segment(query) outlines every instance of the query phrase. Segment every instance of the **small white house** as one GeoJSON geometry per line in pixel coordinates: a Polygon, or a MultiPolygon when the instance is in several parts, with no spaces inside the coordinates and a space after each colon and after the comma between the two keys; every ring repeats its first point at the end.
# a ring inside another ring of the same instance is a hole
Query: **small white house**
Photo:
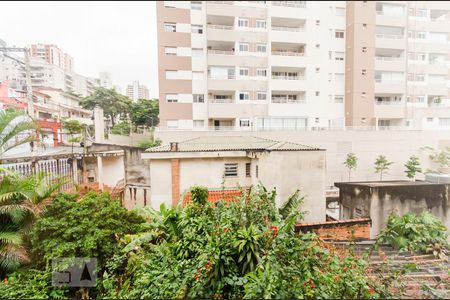
{"type": "Polygon", "coordinates": [[[158,209],[161,203],[169,205],[175,205],[179,202],[182,195],[193,185],[201,185],[211,189],[247,187],[260,183],[269,189],[276,187],[277,191],[277,204],[281,205],[293,193],[298,189],[305,198],[302,209],[308,212],[304,220],[308,222],[325,221],[326,210],[325,191],[324,192],[326,167],[325,150],[290,142],[282,142],[256,137],[216,137],[201,137],[151,148],[142,154],[142,159],[149,160],[150,170],[150,203],[153,208],[158,209]]]}

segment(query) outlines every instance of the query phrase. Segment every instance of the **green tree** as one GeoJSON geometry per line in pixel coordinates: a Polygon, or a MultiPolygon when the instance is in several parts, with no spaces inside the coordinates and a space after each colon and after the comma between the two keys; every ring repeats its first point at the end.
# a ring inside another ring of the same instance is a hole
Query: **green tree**
{"type": "Polygon", "coordinates": [[[138,143],[138,147],[145,148],[150,148],[158,146],[160,146],[162,142],[161,140],[157,138],[158,139],[147,140],[143,140],[138,143]]]}
{"type": "Polygon", "coordinates": [[[351,179],[351,171],[356,169],[357,167],[358,159],[354,153],[348,153],[346,159],[343,163],[348,170],[349,178],[349,182],[351,179]]]}
{"type": "Polygon", "coordinates": [[[130,113],[130,118],[134,126],[138,126],[142,125],[148,127],[153,127],[158,124],[159,104],[158,100],[156,99],[151,100],[147,99],[138,99],[137,101],[132,103],[130,113]]]}
{"type": "Polygon", "coordinates": [[[83,108],[93,110],[97,105],[103,109],[105,115],[110,119],[113,126],[115,125],[117,117],[127,118],[131,105],[132,101],[127,97],[120,94],[114,89],[108,89],[101,87],[97,87],[94,91],[90,96],[83,98],[80,104],[83,108]]]}
{"type": "Polygon", "coordinates": [[[406,172],[407,177],[413,180],[414,180],[417,173],[421,173],[422,171],[418,157],[415,156],[411,156],[404,166],[406,167],[405,174],[406,172]]]}
{"type": "Polygon", "coordinates": [[[382,181],[383,172],[384,174],[385,172],[385,171],[389,170],[389,166],[393,164],[393,162],[388,161],[384,155],[380,155],[376,158],[375,165],[375,173],[379,173],[380,175],[380,181],[382,181]]]}
{"type": "Polygon", "coordinates": [[[129,123],[127,122],[122,122],[115,124],[111,129],[111,133],[114,134],[127,136],[130,135],[131,129],[131,127],[129,123]]]}
{"type": "Polygon", "coordinates": [[[43,212],[45,208],[51,201],[53,197],[65,182],[64,179],[58,179],[50,182],[44,173],[40,173],[30,176],[19,175],[5,170],[0,170],[5,174],[0,182],[0,277],[17,268],[20,264],[28,262],[28,253],[24,245],[27,240],[30,231],[37,219],[43,212]]]}
{"type": "Polygon", "coordinates": [[[0,160],[5,152],[18,146],[27,143],[31,142],[35,140],[34,136],[34,132],[37,128],[37,127],[33,120],[22,111],[10,109],[0,110],[0,160]]]}

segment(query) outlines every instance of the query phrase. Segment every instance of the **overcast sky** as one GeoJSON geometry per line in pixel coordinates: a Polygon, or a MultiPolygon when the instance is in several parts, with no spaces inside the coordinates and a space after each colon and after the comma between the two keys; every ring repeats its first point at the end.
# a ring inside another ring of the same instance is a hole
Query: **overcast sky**
{"type": "Polygon", "coordinates": [[[57,45],[74,58],[75,73],[91,77],[98,77],[98,72],[107,71],[111,73],[113,84],[118,84],[123,90],[127,84],[134,80],[138,80],[148,86],[151,97],[157,97],[158,91],[157,75],[156,28],[156,10],[154,2],[113,1],[107,2],[76,2],[24,2],[2,1],[0,5],[0,37],[9,45],[24,46],[34,43],[49,43],[57,45]]]}

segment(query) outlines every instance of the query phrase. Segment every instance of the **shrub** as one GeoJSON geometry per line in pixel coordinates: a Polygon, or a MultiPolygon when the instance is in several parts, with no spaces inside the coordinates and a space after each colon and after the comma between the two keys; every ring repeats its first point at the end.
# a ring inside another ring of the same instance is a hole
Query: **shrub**
{"type": "Polygon", "coordinates": [[[409,213],[401,216],[394,212],[389,216],[386,228],[377,236],[377,244],[385,243],[389,244],[400,251],[425,251],[431,247],[434,248],[438,245],[447,246],[448,244],[448,234],[447,229],[443,223],[435,216],[428,212],[424,212],[419,215],[413,213],[409,213]]]}
{"type": "Polygon", "coordinates": [[[129,136],[131,131],[131,127],[129,123],[127,122],[121,122],[119,123],[114,125],[111,129],[111,133],[113,134],[120,135],[129,136]]]}
{"type": "Polygon", "coordinates": [[[150,148],[155,147],[161,145],[162,141],[159,139],[156,139],[152,140],[143,140],[138,143],[138,147],[145,148],[150,148]]]}

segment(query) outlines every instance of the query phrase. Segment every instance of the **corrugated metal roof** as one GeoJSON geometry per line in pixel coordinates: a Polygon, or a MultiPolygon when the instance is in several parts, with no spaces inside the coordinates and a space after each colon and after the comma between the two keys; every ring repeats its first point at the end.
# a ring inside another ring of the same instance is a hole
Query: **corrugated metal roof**
{"type": "MultiPolygon", "coordinates": [[[[200,137],[184,141],[178,143],[178,152],[197,152],[220,151],[279,151],[302,151],[321,150],[321,149],[308,146],[291,142],[283,142],[262,138],[250,136],[216,136],[212,137],[200,137]]],[[[147,149],[146,152],[170,152],[170,144],[163,145],[147,149]]]]}

